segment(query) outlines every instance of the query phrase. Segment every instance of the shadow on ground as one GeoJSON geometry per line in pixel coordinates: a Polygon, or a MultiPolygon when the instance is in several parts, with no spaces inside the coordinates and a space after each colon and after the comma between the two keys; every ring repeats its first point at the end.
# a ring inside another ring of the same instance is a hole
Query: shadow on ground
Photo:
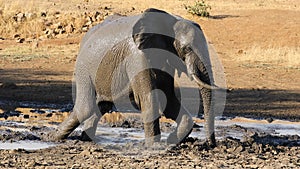
{"type": "Polygon", "coordinates": [[[210,16],[209,17],[209,18],[214,19],[220,20],[228,18],[232,18],[241,17],[237,15],[212,15],[210,16]]]}
{"type": "Polygon", "coordinates": [[[2,109],[13,109],[11,107],[18,106],[18,102],[25,101],[41,103],[56,104],[64,104],[72,102],[72,84],[71,80],[63,80],[72,77],[72,71],[68,72],[51,72],[42,70],[24,69],[0,69],[0,101],[9,101],[10,105],[0,107],[2,109]]]}
{"type": "Polygon", "coordinates": [[[230,116],[235,115],[250,116],[254,116],[260,118],[274,117],[279,118],[283,118],[283,119],[287,118],[291,120],[300,120],[300,90],[276,90],[262,89],[258,90],[254,89],[236,89],[238,90],[233,90],[227,93],[227,102],[225,110],[223,115],[228,115],[230,116]]]}
{"type": "MultiPolygon", "coordinates": [[[[72,76],[72,71],[68,72],[50,72],[41,70],[23,69],[12,69],[6,70],[0,69],[0,101],[9,101],[10,105],[6,106],[0,103],[0,108],[5,110],[14,109],[8,107],[17,107],[19,101],[26,101],[61,105],[62,104],[72,103],[72,84],[71,80],[61,80],[72,76]]],[[[261,118],[266,118],[270,117],[294,120],[300,120],[300,90],[290,90],[250,89],[233,89],[227,93],[226,106],[223,115],[228,116],[247,116],[261,118]]],[[[199,108],[199,100],[195,95],[195,88],[182,88],[188,93],[192,93],[190,98],[185,98],[188,103],[188,109],[193,113],[199,108]]]]}

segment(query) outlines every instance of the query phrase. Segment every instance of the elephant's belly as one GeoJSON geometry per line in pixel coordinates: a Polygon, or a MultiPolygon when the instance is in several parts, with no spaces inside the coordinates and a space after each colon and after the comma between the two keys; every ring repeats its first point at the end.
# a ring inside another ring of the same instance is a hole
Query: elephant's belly
{"type": "Polygon", "coordinates": [[[128,79],[127,76],[122,73],[118,72],[118,73],[111,71],[109,71],[107,67],[102,67],[104,68],[99,68],[97,74],[95,82],[95,89],[97,94],[98,100],[113,101],[117,99],[126,96],[127,98],[131,92],[132,94],[132,91],[129,84],[130,84],[128,79]]]}

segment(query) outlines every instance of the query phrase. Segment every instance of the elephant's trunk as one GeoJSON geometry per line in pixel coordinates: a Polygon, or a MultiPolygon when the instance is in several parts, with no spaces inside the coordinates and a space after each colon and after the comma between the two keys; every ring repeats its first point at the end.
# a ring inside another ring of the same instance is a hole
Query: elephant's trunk
{"type": "Polygon", "coordinates": [[[211,90],[204,88],[203,87],[200,91],[201,96],[202,96],[203,103],[204,117],[205,121],[204,128],[205,126],[206,139],[208,143],[211,147],[215,147],[216,145],[215,135],[214,130],[215,126],[214,123],[215,125],[214,119],[215,121],[215,117],[213,109],[213,102],[211,98],[212,98],[212,94],[211,90]]]}
{"type": "MultiPolygon", "coordinates": [[[[187,66],[187,70],[190,77],[195,80],[198,85],[200,88],[200,92],[203,102],[203,106],[205,122],[205,127],[206,137],[207,141],[210,146],[211,147],[215,147],[216,143],[214,131],[214,122],[215,118],[213,108],[212,91],[214,89],[221,89],[218,87],[213,85],[213,82],[210,81],[213,80],[213,76],[210,79],[208,69],[210,67],[205,67],[204,63],[199,58],[194,55],[190,55],[190,57],[187,57],[185,61],[187,66]]],[[[212,72],[211,75],[212,76],[212,72]]]]}

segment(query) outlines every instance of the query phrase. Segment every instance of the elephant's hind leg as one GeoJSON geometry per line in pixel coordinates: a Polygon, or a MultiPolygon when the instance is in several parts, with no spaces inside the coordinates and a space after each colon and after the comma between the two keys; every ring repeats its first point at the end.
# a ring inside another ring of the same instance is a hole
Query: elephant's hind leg
{"type": "Polygon", "coordinates": [[[99,106],[100,113],[98,112],[94,114],[87,119],[85,120],[82,134],[81,135],[81,140],[84,141],[91,141],[95,136],[96,131],[97,127],[97,125],[99,121],[102,116],[103,115],[108,112],[111,111],[114,105],[112,102],[104,101],[102,101],[98,103],[98,108],[99,106]]]}
{"type": "Polygon", "coordinates": [[[45,140],[50,141],[56,141],[64,139],[66,139],[71,132],[76,128],[78,127],[80,123],[78,119],[77,118],[76,114],[73,112],[59,125],[57,129],[47,134],[45,140]]]}

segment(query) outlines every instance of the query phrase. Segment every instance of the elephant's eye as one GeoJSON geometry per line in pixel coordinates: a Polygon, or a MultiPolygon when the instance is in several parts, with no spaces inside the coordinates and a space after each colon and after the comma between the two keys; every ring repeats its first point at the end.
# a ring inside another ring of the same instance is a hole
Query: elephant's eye
{"type": "Polygon", "coordinates": [[[192,52],[192,50],[190,46],[187,46],[183,48],[183,52],[186,54],[192,52]]]}

